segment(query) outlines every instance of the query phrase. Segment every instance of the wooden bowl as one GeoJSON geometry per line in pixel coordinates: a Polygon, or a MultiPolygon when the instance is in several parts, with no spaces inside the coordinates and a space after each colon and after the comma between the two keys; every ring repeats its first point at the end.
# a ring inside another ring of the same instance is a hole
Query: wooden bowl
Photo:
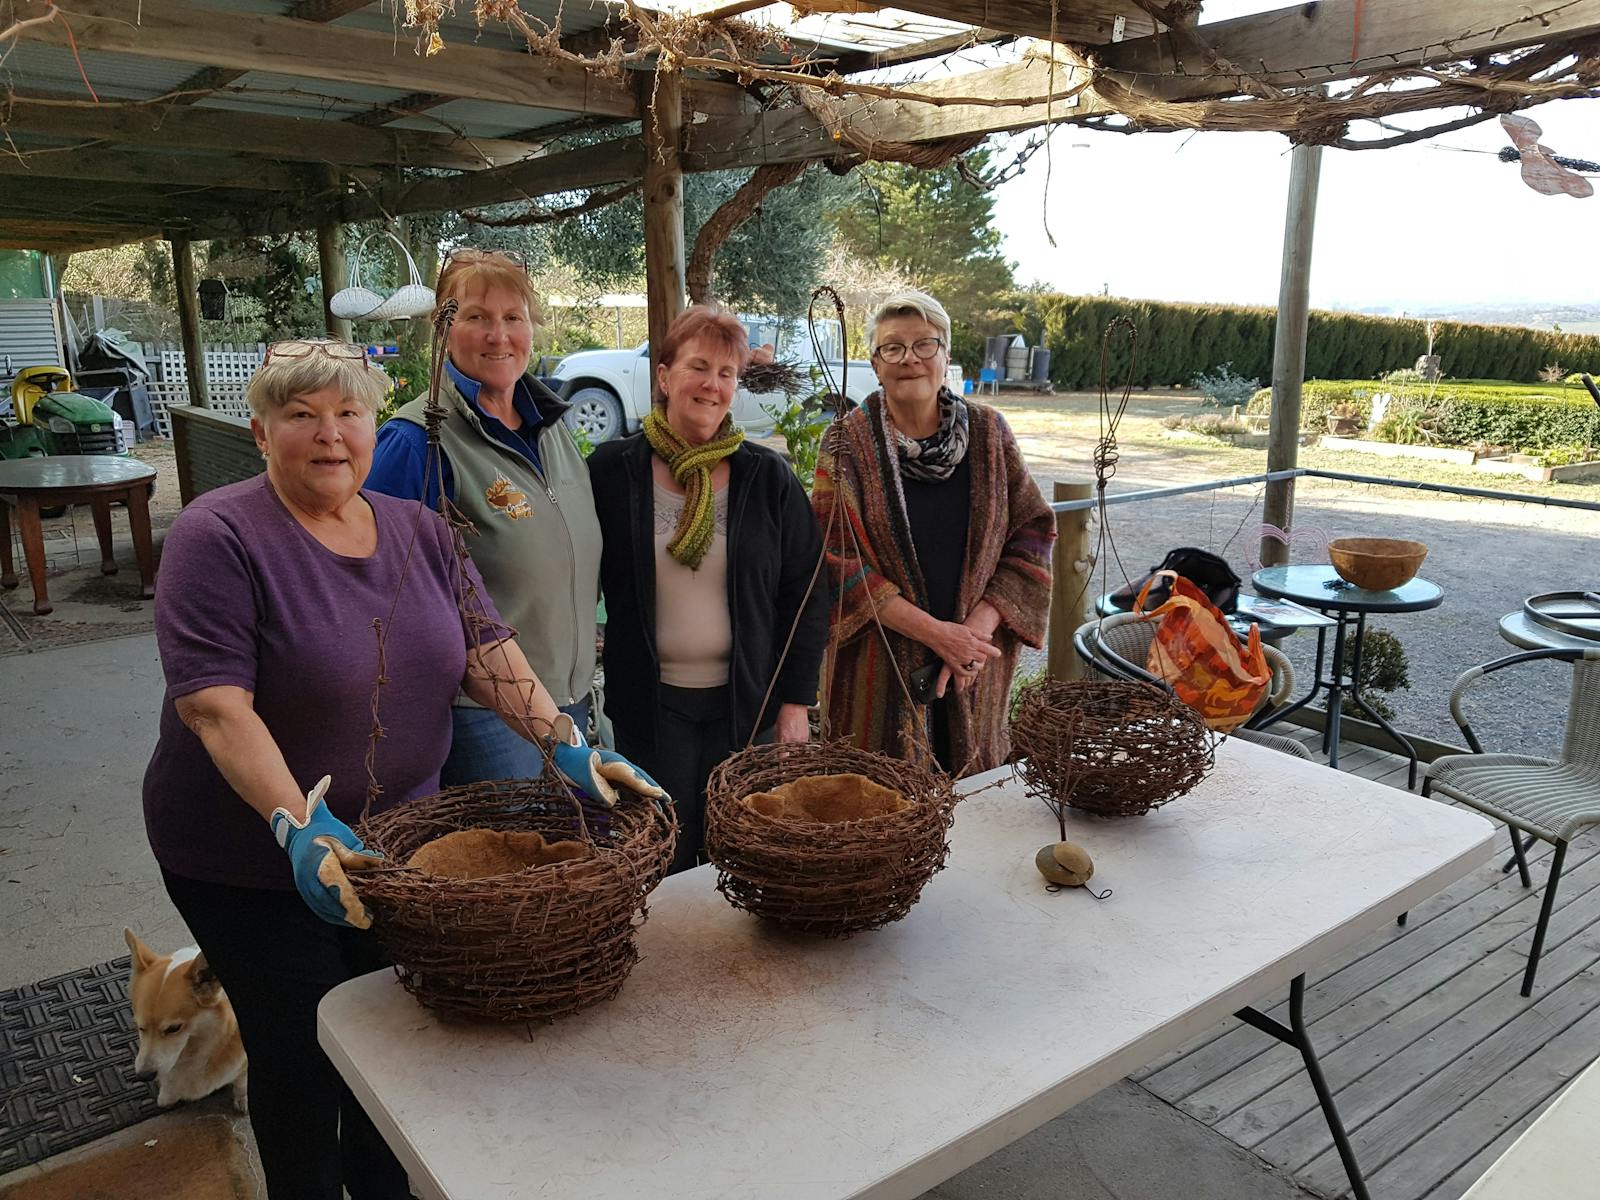
{"type": "Polygon", "coordinates": [[[1357,586],[1370,591],[1385,591],[1400,587],[1416,575],[1428,552],[1426,545],[1413,540],[1378,538],[1339,538],[1328,542],[1328,551],[1332,565],[1340,577],[1357,586]]]}

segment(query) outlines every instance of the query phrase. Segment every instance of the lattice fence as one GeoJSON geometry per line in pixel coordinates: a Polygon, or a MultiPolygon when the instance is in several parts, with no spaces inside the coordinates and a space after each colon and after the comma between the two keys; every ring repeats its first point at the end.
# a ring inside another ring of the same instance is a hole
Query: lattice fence
{"type": "MultiPolygon", "coordinates": [[[[248,382],[265,357],[266,344],[224,344],[209,344],[205,349],[206,380],[209,404],[213,411],[248,418],[250,413],[245,397],[248,382]]],[[[171,437],[170,406],[190,404],[186,358],[180,344],[144,344],[143,352],[155,375],[149,386],[150,399],[159,432],[165,437],[171,437]]]]}

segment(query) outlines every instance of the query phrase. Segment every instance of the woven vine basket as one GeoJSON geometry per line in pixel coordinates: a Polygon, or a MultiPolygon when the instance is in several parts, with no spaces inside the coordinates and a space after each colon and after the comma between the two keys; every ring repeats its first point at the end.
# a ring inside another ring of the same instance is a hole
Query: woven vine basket
{"type": "Polygon", "coordinates": [[[1067,682],[1047,678],[1023,688],[1010,728],[1014,759],[1029,792],[1052,805],[1066,805],[1102,816],[1138,816],[1180,797],[1195,787],[1214,766],[1214,737],[1199,714],[1158,686],[1134,681],[1067,682]]]}
{"type": "Polygon", "coordinates": [[[947,837],[958,797],[943,773],[837,741],[762,745],[734,754],[713,772],[707,787],[706,848],[719,873],[718,888],[733,905],[791,930],[836,937],[881,927],[906,915],[931,877],[943,867],[948,850],[947,837]],[[818,788],[795,787],[800,781],[821,782],[818,788]],[[898,794],[890,801],[881,792],[898,794]]]}
{"type": "Polygon", "coordinates": [[[582,857],[478,879],[442,877],[419,870],[388,869],[352,875],[356,888],[374,915],[374,926],[404,986],[425,1006],[444,1016],[502,1021],[553,1021],[615,996],[637,960],[635,929],[647,914],[646,897],[662,878],[671,860],[678,825],[671,808],[623,793],[614,809],[577,805],[561,785],[540,779],[488,782],[450,789],[363,820],[356,830],[367,845],[397,867],[441,836],[465,830],[536,832],[549,841],[584,842],[593,852],[582,857]]]}

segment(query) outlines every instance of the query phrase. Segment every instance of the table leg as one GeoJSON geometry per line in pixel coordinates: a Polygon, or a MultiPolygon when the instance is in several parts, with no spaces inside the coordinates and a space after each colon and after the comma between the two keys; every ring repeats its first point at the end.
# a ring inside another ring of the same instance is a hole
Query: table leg
{"type": "Polygon", "coordinates": [[[1334,769],[1338,768],[1340,723],[1344,685],[1343,664],[1346,630],[1346,616],[1341,612],[1336,619],[1334,645],[1329,675],[1327,714],[1324,728],[1323,749],[1329,760],[1328,765],[1334,769]]]}
{"type": "Polygon", "coordinates": [[[129,489],[126,499],[131,532],[139,568],[143,597],[147,599],[154,597],[156,568],[153,549],[151,525],[148,507],[148,484],[142,481],[129,489]]]}
{"type": "Polygon", "coordinates": [[[21,538],[34,594],[33,610],[36,615],[45,615],[53,611],[48,595],[43,537],[38,501],[33,496],[19,495],[17,505],[21,538]]]}
{"type": "Polygon", "coordinates": [[[118,569],[114,559],[112,547],[112,528],[110,508],[110,500],[104,497],[95,497],[91,503],[94,524],[102,558],[101,571],[103,575],[116,574],[118,569]]]}
{"type": "Polygon", "coordinates": [[[0,586],[10,590],[18,587],[18,580],[15,574],[11,535],[10,502],[0,498],[0,586]]]}
{"type": "Polygon", "coordinates": [[[1409,760],[1408,789],[1415,790],[1419,758],[1413,744],[1370,705],[1360,694],[1361,658],[1365,629],[1365,613],[1358,617],[1355,646],[1352,653],[1353,663],[1350,691],[1350,697],[1357,707],[1383,729],[1396,744],[1403,748],[1409,760]]]}
{"type": "Polygon", "coordinates": [[[1303,1010],[1305,978],[1303,974],[1292,979],[1290,1001],[1290,1025],[1286,1026],[1256,1009],[1248,1007],[1240,1010],[1234,1015],[1241,1021],[1299,1050],[1350,1182],[1352,1196],[1357,1200],[1370,1200],[1370,1196],[1331,1091],[1328,1086],[1305,1023],[1303,1010]]]}
{"type": "Polygon", "coordinates": [[[1319,628],[1315,663],[1312,674],[1313,685],[1306,695],[1291,704],[1263,714],[1258,718],[1247,723],[1249,728],[1261,730],[1279,722],[1310,703],[1325,686],[1322,676],[1325,644],[1325,628],[1319,628]]]}

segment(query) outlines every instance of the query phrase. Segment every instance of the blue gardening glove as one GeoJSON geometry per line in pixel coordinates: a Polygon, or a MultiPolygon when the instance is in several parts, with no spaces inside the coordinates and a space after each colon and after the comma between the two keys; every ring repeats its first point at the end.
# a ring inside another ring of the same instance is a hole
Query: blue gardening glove
{"type": "Polygon", "coordinates": [[[315,914],[329,923],[363,929],[371,927],[372,917],[352,886],[346,872],[376,866],[383,858],[368,851],[358,836],[324,806],[323,799],[332,779],[325,775],[308,795],[305,821],[299,821],[281,806],[272,812],[269,823],[275,838],[291,859],[296,889],[315,914]]]}
{"type": "Polygon", "coordinates": [[[667,794],[649,775],[616,752],[588,746],[567,714],[559,714],[552,726],[552,757],[557,770],[570,784],[606,807],[613,807],[617,799],[616,785],[650,799],[667,799],[667,794]]]}

